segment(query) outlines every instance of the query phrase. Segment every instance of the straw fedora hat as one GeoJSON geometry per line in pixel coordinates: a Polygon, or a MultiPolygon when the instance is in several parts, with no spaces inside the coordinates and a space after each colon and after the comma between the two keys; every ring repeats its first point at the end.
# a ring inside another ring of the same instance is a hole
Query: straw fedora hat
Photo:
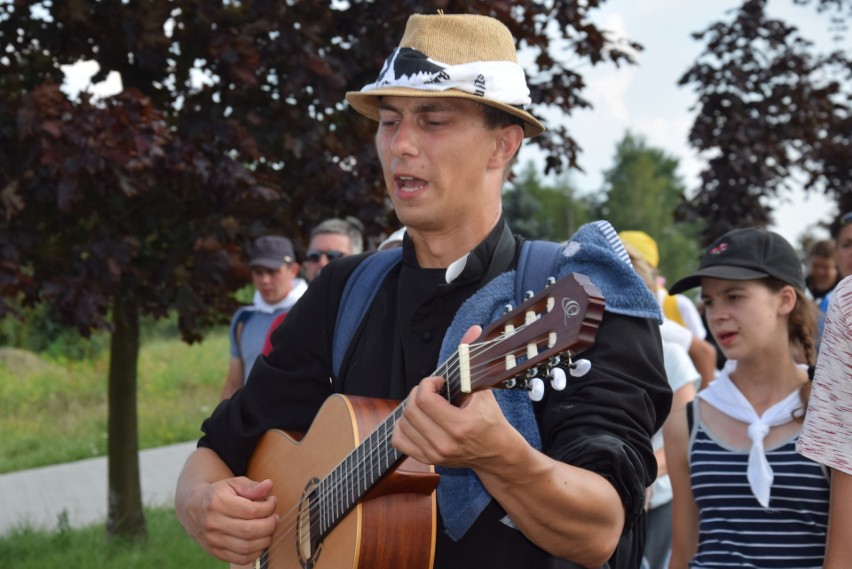
{"type": "Polygon", "coordinates": [[[524,108],[530,104],[529,91],[523,70],[518,63],[514,40],[507,27],[494,18],[478,15],[415,14],[409,17],[404,34],[398,47],[385,63],[377,81],[357,91],[347,93],[345,98],[356,111],[373,120],[378,120],[377,101],[381,96],[448,97],[468,99],[493,107],[520,118],[525,122],[525,137],[535,136],[544,131],[544,126],[524,108]]]}

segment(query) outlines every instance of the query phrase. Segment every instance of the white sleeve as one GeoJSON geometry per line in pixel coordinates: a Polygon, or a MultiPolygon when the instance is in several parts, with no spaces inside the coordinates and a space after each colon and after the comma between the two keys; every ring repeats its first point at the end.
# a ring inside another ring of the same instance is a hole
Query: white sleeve
{"type": "Polygon", "coordinates": [[[671,320],[664,317],[663,321],[660,327],[661,336],[664,342],[672,342],[680,346],[688,352],[694,336],[690,330],[671,320]]]}
{"type": "Polygon", "coordinates": [[[699,384],[701,378],[691,359],[686,350],[679,345],[672,342],[663,341],[664,366],[672,392],[676,392],[682,387],[690,383],[699,384]]]}
{"type": "Polygon", "coordinates": [[[678,293],[675,297],[678,309],[685,326],[697,337],[704,340],[707,334],[706,329],[701,319],[700,313],[694,302],[686,296],[678,293]]]}

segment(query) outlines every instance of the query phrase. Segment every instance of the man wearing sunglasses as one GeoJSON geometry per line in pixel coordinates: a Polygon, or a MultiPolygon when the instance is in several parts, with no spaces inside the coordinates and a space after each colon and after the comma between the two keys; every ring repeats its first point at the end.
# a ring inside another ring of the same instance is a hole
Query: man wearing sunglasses
{"type": "Polygon", "coordinates": [[[305,278],[308,282],[312,281],[319,273],[321,269],[331,261],[344,256],[361,253],[363,249],[362,224],[356,218],[348,217],[344,219],[332,218],[319,223],[311,232],[309,246],[305,254],[303,266],[305,278]]]}

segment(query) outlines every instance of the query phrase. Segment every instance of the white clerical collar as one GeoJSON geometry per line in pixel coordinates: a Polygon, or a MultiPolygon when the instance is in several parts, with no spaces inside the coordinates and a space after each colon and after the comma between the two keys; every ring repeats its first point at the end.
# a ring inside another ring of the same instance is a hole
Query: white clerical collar
{"type": "Polygon", "coordinates": [[[447,284],[452,283],[463,271],[466,266],[467,260],[470,254],[465,254],[464,256],[450,264],[445,273],[445,280],[447,284]]]}

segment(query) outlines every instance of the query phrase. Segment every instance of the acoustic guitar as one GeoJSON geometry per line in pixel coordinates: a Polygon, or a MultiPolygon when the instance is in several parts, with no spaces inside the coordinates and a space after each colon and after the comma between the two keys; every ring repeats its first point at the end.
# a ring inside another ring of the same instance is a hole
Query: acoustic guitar
{"type": "MultiPolygon", "coordinates": [[[[253,564],[244,567],[280,569],[429,569],[433,566],[437,512],[435,491],[439,478],[432,467],[400,454],[389,442],[406,403],[402,402],[337,394],[326,400],[304,437],[273,429],[264,434],[250,459],[247,476],[254,480],[272,479],[280,520],[270,547],[253,564]]],[[[574,273],[559,279],[486,327],[474,343],[464,344],[433,373],[445,378],[445,392],[448,400],[456,405],[466,393],[493,387],[530,390],[558,364],[575,366],[572,357],[591,346],[604,310],[603,296],[586,276],[574,273]]]]}

